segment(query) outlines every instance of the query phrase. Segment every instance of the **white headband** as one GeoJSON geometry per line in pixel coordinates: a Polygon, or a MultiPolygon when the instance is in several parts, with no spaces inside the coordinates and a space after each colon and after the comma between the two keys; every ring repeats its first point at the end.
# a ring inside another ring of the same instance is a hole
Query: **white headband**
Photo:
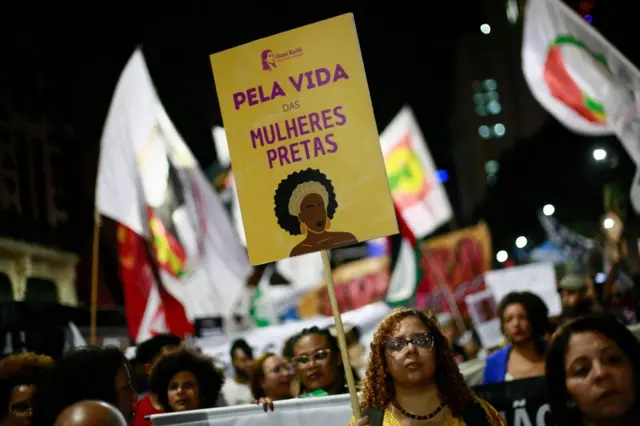
{"type": "Polygon", "coordinates": [[[290,214],[297,217],[300,212],[300,207],[303,199],[308,195],[314,193],[322,197],[326,209],[329,197],[326,188],[321,183],[314,181],[309,181],[299,184],[293,191],[289,200],[288,209],[290,214]]]}

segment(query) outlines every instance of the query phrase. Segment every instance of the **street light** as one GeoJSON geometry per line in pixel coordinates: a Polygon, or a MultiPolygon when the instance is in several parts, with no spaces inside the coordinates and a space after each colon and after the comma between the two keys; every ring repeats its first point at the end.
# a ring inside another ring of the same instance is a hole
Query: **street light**
{"type": "Polygon", "coordinates": [[[546,216],[552,216],[555,212],[555,207],[551,204],[546,204],[543,208],[543,214],[546,216]]]}
{"type": "Polygon", "coordinates": [[[525,247],[527,247],[526,246],[528,242],[527,238],[523,236],[521,236],[517,238],[515,242],[516,246],[516,247],[521,249],[525,247]]]}
{"type": "Polygon", "coordinates": [[[508,254],[505,250],[500,250],[497,254],[496,256],[496,260],[501,263],[504,263],[508,258],[508,254]]]}
{"type": "Polygon", "coordinates": [[[481,32],[486,35],[490,34],[491,30],[491,29],[490,25],[485,23],[486,24],[482,24],[480,28],[481,32]]]}
{"type": "Polygon", "coordinates": [[[596,161],[603,161],[607,156],[607,151],[601,148],[596,148],[598,149],[594,149],[592,153],[593,157],[596,161]]]}

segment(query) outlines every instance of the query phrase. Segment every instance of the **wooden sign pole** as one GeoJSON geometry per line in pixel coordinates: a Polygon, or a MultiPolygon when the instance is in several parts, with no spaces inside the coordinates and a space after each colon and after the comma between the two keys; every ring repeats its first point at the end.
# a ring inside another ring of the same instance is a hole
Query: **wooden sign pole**
{"type": "Polygon", "coordinates": [[[96,211],[94,219],[93,235],[91,277],[91,295],[90,318],[90,345],[97,345],[97,315],[98,293],[99,254],[100,231],[101,227],[101,219],[100,214],[96,211]]]}
{"type": "Polygon", "coordinates": [[[348,349],[340,312],[329,258],[329,254],[327,250],[322,250],[321,253],[323,265],[325,281],[327,285],[330,303],[335,321],[336,332],[348,386],[351,402],[353,414],[357,421],[361,416],[360,404],[358,399],[355,380],[349,356],[348,349]]]}

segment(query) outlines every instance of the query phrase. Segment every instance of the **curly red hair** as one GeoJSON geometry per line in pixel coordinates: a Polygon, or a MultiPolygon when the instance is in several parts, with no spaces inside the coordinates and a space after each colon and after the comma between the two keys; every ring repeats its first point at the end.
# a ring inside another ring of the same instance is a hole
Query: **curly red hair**
{"type": "Polygon", "coordinates": [[[381,322],[375,332],[371,347],[369,362],[363,386],[363,400],[362,407],[370,407],[385,409],[394,398],[395,389],[391,376],[387,369],[385,355],[385,340],[389,338],[397,324],[404,319],[410,317],[416,317],[429,329],[434,338],[434,349],[436,357],[436,371],[435,382],[443,397],[444,401],[456,417],[460,417],[476,400],[474,392],[467,386],[461,373],[450,346],[438,327],[436,319],[431,313],[427,314],[414,309],[403,308],[394,311],[381,322]]]}

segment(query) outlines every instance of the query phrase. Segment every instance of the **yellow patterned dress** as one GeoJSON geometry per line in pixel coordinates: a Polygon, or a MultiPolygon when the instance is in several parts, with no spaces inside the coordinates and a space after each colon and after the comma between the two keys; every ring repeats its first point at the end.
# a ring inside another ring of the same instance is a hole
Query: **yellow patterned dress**
{"type": "MultiPolygon", "coordinates": [[[[491,426],[506,426],[502,418],[494,408],[483,399],[477,398],[484,410],[491,426]]],[[[384,414],[382,426],[402,426],[401,422],[395,417],[391,411],[387,409],[384,414]]],[[[473,425],[467,425],[462,419],[449,415],[443,420],[442,426],[475,426],[473,425]]],[[[355,419],[352,418],[348,426],[355,426],[355,419]]]]}

